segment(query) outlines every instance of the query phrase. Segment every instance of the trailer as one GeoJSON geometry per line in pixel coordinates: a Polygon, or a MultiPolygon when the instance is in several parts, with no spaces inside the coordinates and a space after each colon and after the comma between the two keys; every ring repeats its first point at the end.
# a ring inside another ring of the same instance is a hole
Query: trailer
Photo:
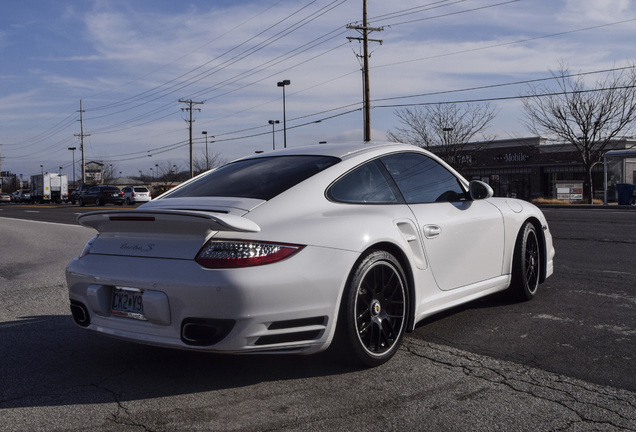
{"type": "Polygon", "coordinates": [[[31,190],[30,199],[32,203],[46,203],[50,202],[57,203],[68,202],[68,180],[66,174],[62,175],[55,173],[46,173],[31,176],[31,190]]]}

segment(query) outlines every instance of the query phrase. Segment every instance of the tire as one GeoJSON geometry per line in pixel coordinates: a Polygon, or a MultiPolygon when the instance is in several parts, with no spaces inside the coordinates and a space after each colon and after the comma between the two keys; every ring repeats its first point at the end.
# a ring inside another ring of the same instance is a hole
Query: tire
{"type": "Polygon", "coordinates": [[[378,366],[388,361],[399,349],[406,329],[408,319],[408,290],[404,273],[400,264],[394,256],[384,251],[372,251],[363,258],[350,276],[348,285],[344,292],[337,326],[336,349],[348,362],[369,367],[378,366]]]}
{"type": "Polygon", "coordinates": [[[515,247],[513,262],[511,286],[509,290],[513,299],[520,301],[527,301],[532,299],[536,295],[539,284],[541,272],[541,251],[539,246],[539,242],[535,227],[530,222],[526,222],[522,227],[518,235],[515,247]]]}
{"type": "Polygon", "coordinates": [[[132,204],[130,199],[128,196],[125,200],[125,202],[127,205],[131,205],[132,204]]]}
{"type": "Polygon", "coordinates": [[[80,198],[79,201],[79,205],[83,207],[85,204],[82,198],[80,198]]]}

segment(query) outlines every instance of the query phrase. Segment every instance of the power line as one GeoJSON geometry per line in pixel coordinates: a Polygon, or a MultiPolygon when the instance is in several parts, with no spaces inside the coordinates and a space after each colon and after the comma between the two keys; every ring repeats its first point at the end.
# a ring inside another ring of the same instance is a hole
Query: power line
{"type": "MultiPolygon", "coordinates": [[[[543,81],[548,81],[565,77],[572,77],[581,76],[625,70],[632,67],[622,67],[609,69],[571,74],[555,77],[551,77],[476,87],[413,95],[410,95],[372,100],[373,103],[384,101],[396,100],[416,97],[431,96],[479,90],[484,89],[524,84],[543,81]]],[[[289,121],[292,122],[341,110],[347,110],[340,113],[321,117],[315,120],[289,127],[290,130],[326,121],[362,110],[359,102],[355,103],[293,118],[289,121]],[[349,109],[354,106],[358,108],[349,109]]],[[[404,104],[396,104],[372,105],[372,109],[381,108],[394,108],[440,104],[453,104],[511,100],[525,98],[521,96],[508,96],[493,98],[479,98],[440,102],[441,101],[404,104]]],[[[250,131],[268,128],[268,125],[260,125],[239,130],[217,133],[215,135],[217,143],[234,141],[266,135],[272,132],[267,131],[251,134],[244,134],[250,131]],[[236,137],[232,135],[242,134],[236,137]]],[[[149,154],[159,154],[187,145],[187,140],[144,151],[127,154],[122,156],[141,154],[145,157],[149,154]]],[[[548,96],[554,93],[546,93],[538,96],[548,96]]],[[[601,89],[589,91],[601,91],[601,89]]]]}
{"type": "MultiPolygon", "coordinates": [[[[107,125],[101,128],[92,130],[93,134],[98,133],[109,133],[152,123],[154,121],[172,116],[175,113],[171,112],[164,115],[165,111],[171,110],[175,107],[175,103],[171,101],[171,103],[133,117],[114,125],[107,125]],[[162,116],[158,118],[153,118],[153,116],[160,115],[162,116]],[[115,130],[112,128],[116,126],[121,128],[115,130]]],[[[484,47],[461,51],[454,53],[449,53],[444,55],[460,54],[467,52],[474,51],[508,45],[514,43],[519,43],[550,37],[573,33],[581,31],[594,29],[602,27],[634,21],[634,19],[621,21],[616,23],[612,23],[581,29],[572,30],[567,32],[556,33],[552,35],[546,35],[535,38],[531,38],[518,41],[484,47]]],[[[221,86],[209,87],[202,91],[215,91],[246,78],[253,75],[250,70],[234,77],[236,81],[228,81],[221,86]]],[[[403,98],[413,98],[428,95],[441,94],[446,92],[436,92],[430,94],[402,96],[394,98],[389,98],[374,100],[370,101],[376,104],[381,101],[385,101],[403,98]]],[[[257,83],[268,78],[262,78],[261,80],[256,80],[252,83],[247,83],[240,87],[215,96],[216,97],[220,97],[245,88],[252,84],[257,83]]],[[[63,120],[59,123],[59,131],[63,131],[75,121],[76,117],[71,120],[63,120]],[[66,121],[69,124],[62,123],[66,121]]],[[[415,59],[386,65],[377,66],[375,67],[385,67],[402,64],[410,62],[423,60],[442,56],[443,55],[436,56],[419,59],[415,59]]],[[[51,132],[59,133],[52,128],[39,135],[41,142],[49,138],[48,133],[51,132]]],[[[199,71],[206,65],[212,63],[205,63],[207,64],[201,65],[178,78],[179,79],[184,76],[190,74],[191,76],[194,72],[199,71]]],[[[406,13],[409,10],[404,10],[402,11],[398,11],[391,14],[385,14],[392,19],[398,18],[398,12],[406,13]]],[[[474,89],[492,88],[496,86],[513,85],[513,83],[508,83],[506,84],[502,84],[490,86],[475,87],[474,89]]],[[[284,58],[280,55],[281,62],[292,58],[301,53],[305,52],[307,51],[296,51],[294,56],[284,58]]],[[[157,93],[153,95],[158,97],[152,101],[158,100],[169,95],[164,93],[157,93]]],[[[324,41],[318,41],[320,42],[306,49],[313,49],[324,41]]],[[[135,108],[147,105],[150,101],[147,101],[139,105],[135,106],[135,108]]],[[[451,3],[445,2],[444,5],[447,6],[451,4],[462,3],[459,1],[451,3]]],[[[272,66],[280,63],[272,63],[274,59],[268,61],[271,67],[272,66]]],[[[453,90],[448,92],[467,91],[472,89],[465,89],[461,90],[453,90]]],[[[124,112],[122,111],[117,111],[108,115],[113,115],[124,112]]],[[[403,22],[401,23],[391,24],[393,25],[402,25],[410,22],[403,22]]],[[[267,63],[263,63],[263,71],[267,69],[267,63]]],[[[298,66],[297,65],[296,65],[284,70],[288,71],[298,66]]],[[[380,108],[385,107],[382,105],[377,105],[373,108],[380,108]]],[[[318,57],[319,56],[303,61],[305,62],[310,61],[318,57]]],[[[97,110],[92,108],[89,112],[94,112],[97,110]]],[[[234,114],[230,113],[223,117],[231,116],[234,114]]],[[[228,135],[238,132],[236,131],[225,134],[228,135]]],[[[499,3],[499,5],[509,3],[511,2],[506,2],[504,3],[499,3]]],[[[316,114],[310,114],[304,117],[312,116],[316,114]]],[[[262,126],[260,126],[248,129],[255,129],[262,126]]],[[[420,6],[419,8],[423,10],[424,6],[420,6]]],[[[335,33],[327,33],[328,36],[330,34],[335,35],[335,33]]],[[[198,96],[198,94],[196,93],[191,96],[198,96]]],[[[76,114],[71,114],[67,119],[74,115],[76,114]]],[[[217,60],[219,56],[211,61],[217,60]]],[[[291,29],[293,27],[287,27],[287,29],[291,29]]],[[[332,49],[337,49],[340,45],[332,49]]],[[[247,54],[247,50],[242,52],[247,54]]],[[[97,117],[93,117],[90,119],[99,118],[97,117]]],[[[465,13],[467,11],[463,11],[460,13],[465,13]]],[[[273,25],[267,29],[273,28],[273,25]]],[[[329,3],[334,5],[335,2],[329,3]]],[[[376,17],[377,18],[381,18],[384,16],[376,17]]],[[[282,36],[286,36],[289,34],[285,34],[282,36]]],[[[232,50],[236,50],[235,46],[232,50]]],[[[212,71],[212,69],[208,69],[208,71],[212,71]]],[[[172,83],[172,81],[168,81],[168,83],[172,83]]],[[[209,94],[205,92],[201,94],[209,94]]],[[[288,53],[293,53],[293,50],[288,53]]],[[[243,60],[245,57],[238,60],[243,60]]],[[[493,5],[488,6],[489,7],[493,7],[493,5]]],[[[299,50],[300,47],[295,49],[299,50]]],[[[430,17],[425,19],[431,19],[430,17]]],[[[280,20],[276,25],[280,23],[280,20]]],[[[197,78],[199,75],[195,75],[197,78]]],[[[28,145],[32,145],[30,142],[28,145]]],[[[308,3],[313,4],[314,2],[308,3]]],[[[141,99],[136,101],[139,102],[141,99]]],[[[148,97],[147,95],[143,97],[148,97]]],[[[295,23],[299,24],[300,22],[295,23]]],[[[280,72],[275,73],[279,74],[280,72]]],[[[191,77],[190,79],[195,77],[191,77]]],[[[141,94],[147,93],[145,92],[141,94]]],[[[454,12],[457,13],[461,12],[454,12]]]]}
{"type": "MultiPolygon", "coordinates": [[[[425,21],[438,18],[447,17],[490,8],[518,2],[521,0],[511,0],[503,2],[482,6],[464,10],[451,12],[444,14],[428,17],[395,23],[389,24],[385,25],[392,27],[401,25],[410,24],[417,22],[425,21]]],[[[465,2],[466,0],[459,0],[452,3],[448,3],[443,5],[432,7],[429,9],[424,9],[426,10],[435,9],[441,7],[465,2]]],[[[397,18],[408,14],[398,15],[392,18],[397,18]]]]}
{"type": "Polygon", "coordinates": [[[440,91],[418,94],[375,99],[374,102],[404,99],[419,97],[432,96],[462,92],[489,89],[515,85],[528,84],[539,82],[549,81],[562,78],[570,78],[597,74],[602,73],[610,73],[634,68],[634,66],[625,66],[627,67],[613,68],[596,71],[585,72],[548,77],[511,82],[472,87],[460,89],[440,91]]]}
{"type": "Polygon", "coordinates": [[[380,68],[399,65],[449,56],[468,53],[506,46],[559,36],[607,27],[630,22],[636,21],[636,18],[594,26],[582,28],[561,32],[538,36],[514,41],[495,44],[480,47],[440,54],[392,63],[376,66],[376,68],[380,68]]]}
{"type": "MultiPolygon", "coordinates": [[[[318,0],[315,0],[302,7],[253,36],[205,63],[167,82],[147,91],[126,99],[135,102],[140,101],[147,97],[154,97],[147,102],[152,102],[188,87],[214,74],[259,51],[265,47],[285,36],[295,31],[324,14],[323,10],[330,7],[330,10],[344,3],[346,0],[334,0],[327,6],[318,11],[313,13],[267,39],[251,47],[246,49],[218,65],[198,73],[184,80],[181,79],[192,74],[203,67],[214,62],[263,35],[285,21],[299,13],[318,0]],[[172,84],[161,90],[160,89],[168,84],[172,84]]],[[[142,105],[141,104],[130,108],[113,113],[103,115],[102,117],[108,116],[124,112],[142,105]]]]}
{"type": "MultiPolygon", "coordinates": [[[[335,0],[326,6],[304,18],[300,21],[292,24],[282,31],[256,46],[245,50],[225,62],[186,80],[155,93],[153,99],[148,100],[151,94],[146,95],[146,100],[134,106],[115,112],[91,118],[93,120],[125,112],[159,100],[193,84],[243,59],[279,39],[287,35],[344,3],[347,0],[335,0]]],[[[199,98],[209,92],[223,87],[266,69],[285,60],[290,59],[319,45],[337,37],[336,30],[332,31],[304,45],[278,57],[280,61],[271,60],[255,70],[251,69],[221,83],[223,85],[200,90],[186,97],[186,99],[199,98]]],[[[93,130],[93,133],[106,133],[126,129],[121,127],[128,125],[139,126],[138,121],[151,118],[157,114],[169,110],[173,107],[169,105],[160,107],[112,125],[105,126],[93,130]]],[[[247,41],[227,51],[222,55],[215,58],[217,59],[241,46],[286,20],[295,15],[314,2],[311,2],[258,34],[247,41]]],[[[267,79],[262,78],[214,97],[220,97],[235,91],[243,89],[267,79]]],[[[167,114],[158,119],[167,117],[171,114],[167,114]]],[[[140,125],[151,123],[150,120],[140,125]]]]}
{"type": "Polygon", "coordinates": [[[439,105],[439,104],[446,105],[468,103],[491,102],[495,101],[518,100],[539,97],[544,97],[561,95],[566,94],[589,93],[600,92],[609,90],[626,89],[631,89],[636,88],[636,84],[635,86],[617,86],[609,88],[589,89],[584,90],[551,92],[539,94],[523,95],[510,96],[487,98],[469,99],[458,101],[444,101],[404,104],[380,105],[374,106],[374,108],[394,108],[416,106],[439,105]]]}

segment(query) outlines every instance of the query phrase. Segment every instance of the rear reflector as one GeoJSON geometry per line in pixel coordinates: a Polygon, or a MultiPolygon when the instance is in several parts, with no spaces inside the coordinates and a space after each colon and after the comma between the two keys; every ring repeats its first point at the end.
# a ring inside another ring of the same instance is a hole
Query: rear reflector
{"type": "Polygon", "coordinates": [[[301,250],[305,246],[299,245],[276,243],[267,243],[251,241],[227,240],[209,240],[197,255],[196,262],[207,268],[235,268],[256,266],[274,263],[289,257],[301,250]]]}

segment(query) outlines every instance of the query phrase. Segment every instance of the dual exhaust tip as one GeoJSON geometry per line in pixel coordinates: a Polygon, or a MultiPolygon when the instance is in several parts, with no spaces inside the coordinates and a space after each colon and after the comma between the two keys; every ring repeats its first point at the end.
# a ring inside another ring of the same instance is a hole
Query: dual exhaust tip
{"type": "MultiPolygon", "coordinates": [[[[225,319],[216,319],[188,318],[183,321],[181,327],[181,339],[184,344],[192,346],[209,346],[218,343],[228,335],[235,325],[235,320],[225,319]]],[[[91,324],[89,311],[83,303],[74,300],[70,300],[70,307],[73,319],[76,324],[81,327],[87,327],[91,324]]]]}

